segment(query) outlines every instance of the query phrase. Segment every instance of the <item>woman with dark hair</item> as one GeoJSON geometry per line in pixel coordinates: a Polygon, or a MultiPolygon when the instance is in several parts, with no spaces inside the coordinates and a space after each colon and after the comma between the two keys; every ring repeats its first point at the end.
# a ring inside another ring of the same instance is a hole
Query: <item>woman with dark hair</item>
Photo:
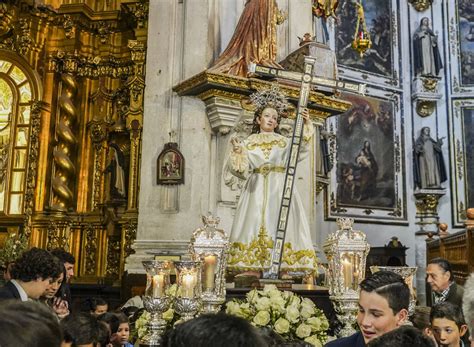
{"type": "MultiPolygon", "coordinates": [[[[227,267],[237,272],[251,271],[256,275],[269,268],[284,186],[286,169],[290,154],[291,140],[278,132],[281,115],[286,111],[288,105],[285,97],[275,88],[254,93],[251,98],[256,108],[253,124],[253,133],[243,141],[236,138],[231,139],[232,149],[227,164],[228,169],[234,176],[247,180],[239,199],[230,236],[231,246],[227,267]]],[[[281,268],[281,272],[301,271],[314,272],[316,259],[312,243],[309,227],[301,199],[294,187],[287,225],[287,230],[281,268]]],[[[307,152],[309,141],[314,133],[310,122],[308,111],[304,110],[303,115],[305,124],[303,132],[301,152],[307,152]]]]}
{"type": "Polygon", "coordinates": [[[40,299],[40,300],[44,302],[55,312],[59,319],[62,319],[68,316],[70,312],[68,303],[65,299],[65,289],[67,284],[66,279],[66,270],[63,266],[63,271],[58,278],[54,279],[53,280],[40,299]]]}

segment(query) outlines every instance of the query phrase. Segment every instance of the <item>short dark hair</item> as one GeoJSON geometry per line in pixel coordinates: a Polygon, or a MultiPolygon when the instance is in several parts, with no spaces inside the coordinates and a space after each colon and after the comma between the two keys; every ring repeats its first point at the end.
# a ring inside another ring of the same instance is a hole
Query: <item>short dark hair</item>
{"type": "Polygon", "coordinates": [[[75,260],[74,256],[70,253],[64,250],[65,249],[56,248],[51,251],[51,253],[61,261],[62,261],[63,264],[67,262],[71,264],[75,264],[75,260]]]}
{"type": "Polygon", "coordinates": [[[163,339],[163,347],[186,347],[190,346],[197,347],[218,347],[222,346],[231,347],[238,347],[242,346],[251,347],[259,347],[268,346],[252,325],[247,321],[241,318],[221,313],[216,314],[207,314],[180,324],[176,325],[174,329],[168,332],[163,339]]]}
{"type": "Polygon", "coordinates": [[[361,290],[368,292],[374,292],[383,297],[388,301],[388,305],[392,310],[395,315],[403,309],[408,310],[410,298],[410,290],[402,277],[394,272],[388,271],[379,271],[369,276],[360,283],[361,290]]]}
{"type": "Polygon", "coordinates": [[[434,341],[430,338],[426,336],[419,330],[413,327],[409,326],[402,326],[382,335],[368,343],[368,347],[435,347],[434,341]]]}
{"type": "Polygon", "coordinates": [[[439,258],[434,258],[428,261],[427,265],[434,264],[438,265],[444,272],[450,272],[450,276],[449,280],[452,281],[454,281],[454,277],[451,265],[447,259],[441,258],[437,257],[439,258]]]}
{"type": "Polygon", "coordinates": [[[82,312],[81,313],[70,315],[61,321],[61,326],[64,336],[64,341],[70,343],[72,342],[72,346],[91,344],[96,345],[99,341],[99,324],[96,318],[88,313],[82,312]]]}
{"type": "Polygon", "coordinates": [[[3,303],[0,307],[0,345],[3,347],[27,346],[32,347],[57,347],[61,346],[62,338],[61,330],[57,319],[46,305],[32,301],[22,302],[18,300],[3,303]]]}
{"type": "Polygon", "coordinates": [[[433,323],[433,320],[437,318],[444,318],[448,320],[453,321],[460,329],[461,326],[466,324],[462,312],[461,307],[455,305],[449,302],[442,302],[432,307],[430,314],[430,322],[433,323]]]}
{"type": "Polygon", "coordinates": [[[110,312],[106,312],[98,316],[96,320],[106,323],[110,329],[111,334],[117,333],[119,328],[120,322],[120,321],[116,314],[110,312]]]}
{"type": "Polygon", "coordinates": [[[64,267],[56,257],[46,250],[35,247],[23,253],[21,257],[15,261],[11,272],[12,278],[17,279],[24,282],[28,282],[36,280],[40,278],[44,280],[51,278],[55,279],[59,277],[64,267]]]}
{"type": "Polygon", "coordinates": [[[86,312],[92,312],[96,310],[97,306],[99,306],[108,305],[108,304],[103,298],[99,297],[89,297],[84,300],[81,304],[81,311],[86,312]]]}

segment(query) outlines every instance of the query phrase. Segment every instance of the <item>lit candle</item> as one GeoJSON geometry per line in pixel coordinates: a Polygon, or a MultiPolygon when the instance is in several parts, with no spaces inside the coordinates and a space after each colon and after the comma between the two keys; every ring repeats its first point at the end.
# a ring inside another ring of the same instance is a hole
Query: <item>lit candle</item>
{"type": "Polygon", "coordinates": [[[164,275],[162,274],[158,274],[153,276],[153,282],[152,280],[153,290],[153,297],[160,297],[163,295],[164,291],[164,281],[165,283],[164,275]]]}
{"type": "Polygon", "coordinates": [[[196,280],[196,279],[194,274],[184,274],[182,277],[182,297],[185,298],[193,298],[194,296],[194,288],[196,280]]]}
{"type": "Polygon", "coordinates": [[[343,268],[343,273],[344,283],[345,287],[350,288],[352,287],[353,265],[347,260],[343,260],[342,262],[343,268]]]}
{"type": "Polygon", "coordinates": [[[204,288],[212,290],[215,286],[215,272],[217,261],[217,257],[214,255],[207,255],[209,256],[205,256],[204,261],[204,288]]]}

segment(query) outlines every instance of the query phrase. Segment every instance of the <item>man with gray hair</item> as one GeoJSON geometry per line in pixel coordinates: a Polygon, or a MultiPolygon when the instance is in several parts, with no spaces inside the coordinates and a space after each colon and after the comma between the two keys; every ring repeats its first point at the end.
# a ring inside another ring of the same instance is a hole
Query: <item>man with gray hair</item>
{"type": "Polygon", "coordinates": [[[467,323],[470,335],[471,347],[474,347],[474,288],[474,273],[472,273],[466,282],[464,288],[462,307],[465,320],[466,324],[467,323]]]}

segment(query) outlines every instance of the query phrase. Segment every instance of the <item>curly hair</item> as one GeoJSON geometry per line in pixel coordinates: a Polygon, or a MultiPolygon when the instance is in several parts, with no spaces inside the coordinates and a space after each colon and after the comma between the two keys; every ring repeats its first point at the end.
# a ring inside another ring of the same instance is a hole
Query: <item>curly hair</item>
{"type": "Polygon", "coordinates": [[[75,260],[74,256],[70,253],[60,248],[56,248],[51,251],[51,254],[58,258],[58,259],[62,261],[62,263],[66,263],[75,264],[75,260]]]}
{"type": "Polygon", "coordinates": [[[33,248],[23,253],[21,257],[15,261],[11,273],[13,278],[25,282],[33,281],[39,279],[58,278],[63,270],[63,264],[49,252],[43,249],[33,248]]]}
{"type": "MultiPolygon", "coordinates": [[[[255,134],[260,133],[260,124],[258,124],[257,119],[261,117],[263,111],[267,108],[272,108],[276,110],[272,105],[267,105],[264,107],[260,108],[255,111],[252,126],[252,134],[255,134]]],[[[278,117],[277,121],[278,125],[277,126],[274,130],[275,133],[280,134],[280,131],[279,126],[282,116],[277,110],[278,117]]]]}

